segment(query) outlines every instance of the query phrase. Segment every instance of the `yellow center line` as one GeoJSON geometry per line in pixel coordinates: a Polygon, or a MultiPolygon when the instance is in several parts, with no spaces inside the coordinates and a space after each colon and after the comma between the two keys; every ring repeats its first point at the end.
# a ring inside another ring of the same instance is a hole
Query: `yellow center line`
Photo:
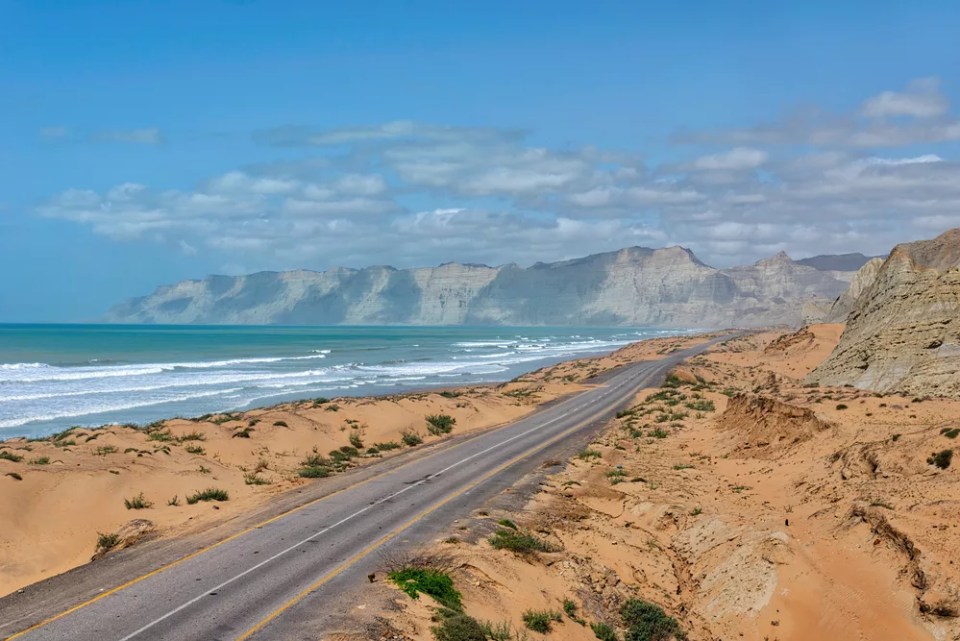
{"type": "MultiPolygon", "coordinates": [[[[225,538],[215,543],[206,546],[97,595],[5,638],[4,641],[13,641],[97,602],[196,557],[288,516],[347,491],[360,487],[372,481],[383,478],[383,474],[375,474],[370,477],[311,500],[301,505],[292,508],[225,538]]],[[[415,463],[422,462],[423,457],[413,457],[410,461],[390,470],[391,473],[405,468],[415,463]]]]}
{"type": "Polygon", "coordinates": [[[593,414],[588,418],[578,422],[575,426],[564,431],[492,469],[474,481],[447,496],[418,514],[367,546],[280,606],[236,639],[236,641],[246,641],[259,632],[278,617],[301,601],[313,592],[339,575],[389,541],[424,518],[520,461],[550,446],[603,416],[607,412],[604,410],[593,414]]]}

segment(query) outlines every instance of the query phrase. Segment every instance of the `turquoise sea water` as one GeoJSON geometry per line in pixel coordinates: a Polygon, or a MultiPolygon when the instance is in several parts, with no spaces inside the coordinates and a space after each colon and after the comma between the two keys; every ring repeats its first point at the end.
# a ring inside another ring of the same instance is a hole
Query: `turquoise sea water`
{"type": "Polygon", "coordinates": [[[607,352],[639,339],[678,332],[648,329],[603,328],[414,327],[315,327],[72,325],[0,325],[0,439],[16,436],[41,436],[74,425],[94,426],[114,422],[144,423],[163,418],[269,405],[288,400],[321,396],[369,395],[421,388],[507,380],[523,372],[569,358],[607,352]]]}

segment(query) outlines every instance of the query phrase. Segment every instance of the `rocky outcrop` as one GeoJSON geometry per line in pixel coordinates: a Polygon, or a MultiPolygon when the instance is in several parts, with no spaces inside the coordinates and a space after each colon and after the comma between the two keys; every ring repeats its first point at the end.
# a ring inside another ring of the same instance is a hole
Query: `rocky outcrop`
{"type": "Polygon", "coordinates": [[[873,258],[863,265],[854,275],[847,289],[834,303],[824,318],[824,322],[831,323],[843,323],[856,306],[861,294],[872,285],[884,262],[883,258],[873,258]]]}
{"type": "Polygon", "coordinates": [[[751,456],[758,458],[774,458],[781,455],[792,446],[805,441],[822,431],[833,427],[830,423],[819,418],[810,409],[785,403],[768,396],[747,395],[741,393],[732,397],[717,424],[720,429],[731,433],[734,453],[741,454],[749,451],[751,456]]]}
{"type": "Polygon", "coordinates": [[[847,321],[847,326],[839,344],[830,357],[807,377],[811,381],[834,385],[850,384],[858,387],[880,391],[900,390],[913,394],[960,395],[960,229],[953,229],[934,239],[898,245],[879,269],[872,284],[861,293],[847,321]]]}
{"type": "Polygon", "coordinates": [[[112,322],[149,323],[270,324],[406,324],[429,325],[473,324],[530,325],[621,325],[675,327],[704,327],[796,325],[821,319],[830,302],[846,288],[846,283],[834,274],[796,263],[783,253],[753,265],[721,270],[704,264],[682,246],[660,249],[634,247],[579,259],[522,267],[512,264],[496,267],[451,263],[432,268],[401,270],[386,266],[361,269],[338,268],[325,271],[263,272],[239,277],[217,276],[160,287],[152,295],[127,301],[111,309],[106,319],[112,322]]]}

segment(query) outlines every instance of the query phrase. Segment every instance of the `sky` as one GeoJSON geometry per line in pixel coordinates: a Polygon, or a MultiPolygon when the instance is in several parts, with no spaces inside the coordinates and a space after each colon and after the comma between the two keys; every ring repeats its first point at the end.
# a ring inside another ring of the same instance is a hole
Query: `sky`
{"type": "Polygon", "coordinates": [[[825,2],[457,1],[398,0],[341,2],[0,0],[0,322],[94,321],[112,304],[182,279],[270,270],[378,265],[423,266],[452,261],[495,264],[561,260],[629,246],[684,246],[715,267],[749,263],[783,250],[795,258],[827,253],[883,254],[899,242],[931,237],[960,224],[960,8],[957,2],[825,2]]]}

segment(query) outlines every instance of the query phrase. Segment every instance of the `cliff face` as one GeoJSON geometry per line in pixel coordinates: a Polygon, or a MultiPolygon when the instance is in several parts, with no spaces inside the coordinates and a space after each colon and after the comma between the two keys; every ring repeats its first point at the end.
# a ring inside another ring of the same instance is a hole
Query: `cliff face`
{"type": "Polygon", "coordinates": [[[834,303],[824,318],[824,322],[831,323],[843,323],[856,306],[860,296],[865,291],[873,284],[881,267],[884,263],[884,259],[878,257],[871,259],[860,268],[854,275],[847,289],[834,303]]]}
{"type": "Polygon", "coordinates": [[[883,391],[901,390],[914,394],[960,395],[960,246],[960,229],[953,229],[932,240],[898,245],[879,269],[872,283],[859,296],[840,342],[833,354],[809,376],[810,380],[833,385],[851,384],[858,387],[883,391]]]}
{"type": "Polygon", "coordinates": [[[105,319],[112,322],[244,324],[389,324],[618,325],[684,327],[751,326],[778,324],[795,325],[822,317],[823,311],[847,286],[836,274],[796,263],[784,254],[747,266],[720,271],[699,261],[690,251],[680,247],[653,249],[635,247],[573,260],[522,267],[513,264],[495,267],[451,263],[432,268],[402,270],[386,267],[260,273],[235,277],[217,276],[160,287],[150,296],[129,300],[113,308],[105,319]]]}

